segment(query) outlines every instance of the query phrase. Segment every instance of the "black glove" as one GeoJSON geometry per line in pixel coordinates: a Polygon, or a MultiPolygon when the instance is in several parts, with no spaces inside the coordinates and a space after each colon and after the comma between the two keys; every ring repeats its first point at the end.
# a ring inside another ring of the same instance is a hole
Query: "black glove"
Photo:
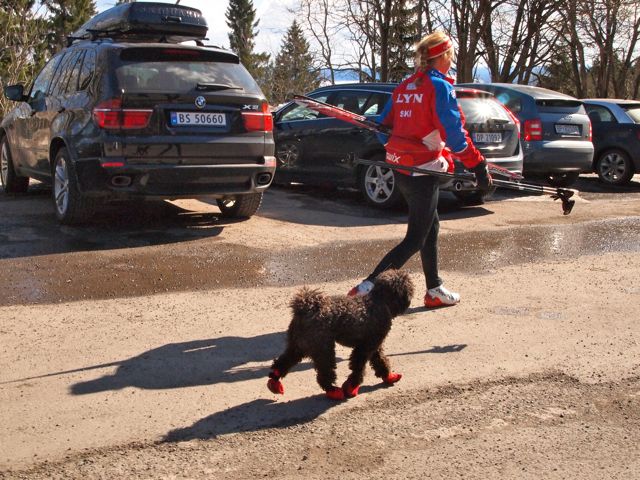
{"type": "Polygon", "coordinates": [[[492,187],[492,178],[489,173],[487,165],[485,160],[483,160],[478,164],[470,170],[475,174],[476,180],[477,185],[480,190],[485,193],[490,191],[492,187]]]}

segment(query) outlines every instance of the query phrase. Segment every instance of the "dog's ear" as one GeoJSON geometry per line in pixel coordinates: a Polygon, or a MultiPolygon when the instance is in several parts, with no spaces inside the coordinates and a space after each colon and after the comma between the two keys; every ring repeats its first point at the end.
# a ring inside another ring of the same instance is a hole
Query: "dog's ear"
{"type": "Polygon", "coordinates": [[[393,316],[403,313],[409,307],[414,291],[414,286],[410,277],[406,272],[399,270],[387,270],[378,276],[375,281],[370,296],[375,299],[384,303],[389,309],[393,316]]]}

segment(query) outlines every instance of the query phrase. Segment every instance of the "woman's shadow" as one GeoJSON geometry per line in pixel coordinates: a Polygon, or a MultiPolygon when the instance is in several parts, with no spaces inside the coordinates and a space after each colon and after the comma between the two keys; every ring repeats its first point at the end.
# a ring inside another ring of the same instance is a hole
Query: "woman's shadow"
{"type": "MultiPolygon", "coordinates": [[[[116,373],[95,379],[71,385],[71,394],[82,395],[111,390],[117,390],[127,387],[135,387],[143,389],[166,389],[244,381],[267,376],[269,366],[259,366],[251,364],[270,362],[280,353],[285,344],[285,332],[278,332],[249,337],[231,336],[169,344],[150,350],[129,359],[77,369],[75,372],[117,366],[116,373]]],[[[303,369],[312,368],[308,362],[299,366],[303,369]]]]}

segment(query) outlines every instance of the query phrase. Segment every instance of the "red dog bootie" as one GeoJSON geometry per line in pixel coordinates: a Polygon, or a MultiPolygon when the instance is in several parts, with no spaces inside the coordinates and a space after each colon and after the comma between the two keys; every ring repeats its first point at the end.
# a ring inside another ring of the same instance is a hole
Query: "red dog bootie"
{"type": "Polygon", "coordinates": [[[358,393],[360,385],[352,385],[349,379],[347,379],[342,386],[342,389],[346,398],[352,398],[358,395],[358,393]]]}
{"type": "Polygon", "coordinates": [[[280,380],[280,373],[278,369],[273,369],[269,374],[269,378],[267,386],[270,391],[275,394],[284,394],[284,387],[280,380]]]}
{"type": "Polygon", "coordinates": [[[390,372],[387,376],[383,378],[383,382],[386,384],[391,385],[397,382],[402,378],[402,374],[398,373],[390,372]]]}
{"type": "Polygon", "coordinates": [[[343,389],[334,386],[327,390],[326,389],[326,394],[327,398],[334,400],[343,400],[345,399],[345,395],[343,389]]]}

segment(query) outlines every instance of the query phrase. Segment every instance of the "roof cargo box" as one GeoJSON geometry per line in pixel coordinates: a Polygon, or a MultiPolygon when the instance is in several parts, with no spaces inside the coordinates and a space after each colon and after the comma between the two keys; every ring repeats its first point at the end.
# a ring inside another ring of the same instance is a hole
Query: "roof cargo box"
{"type": "Polygon", "coordinates": [[[135,2],[117,5],[95,16],[84,24],[67,39],[70,45],[74,40],[83,39],[109,38],[132,42],[147,42],[160,41],[174,43],[190,40],[201,40],[205,38],[207,31],[207,23],[200,10],[180,5],[156,2],[135,2]]]}

